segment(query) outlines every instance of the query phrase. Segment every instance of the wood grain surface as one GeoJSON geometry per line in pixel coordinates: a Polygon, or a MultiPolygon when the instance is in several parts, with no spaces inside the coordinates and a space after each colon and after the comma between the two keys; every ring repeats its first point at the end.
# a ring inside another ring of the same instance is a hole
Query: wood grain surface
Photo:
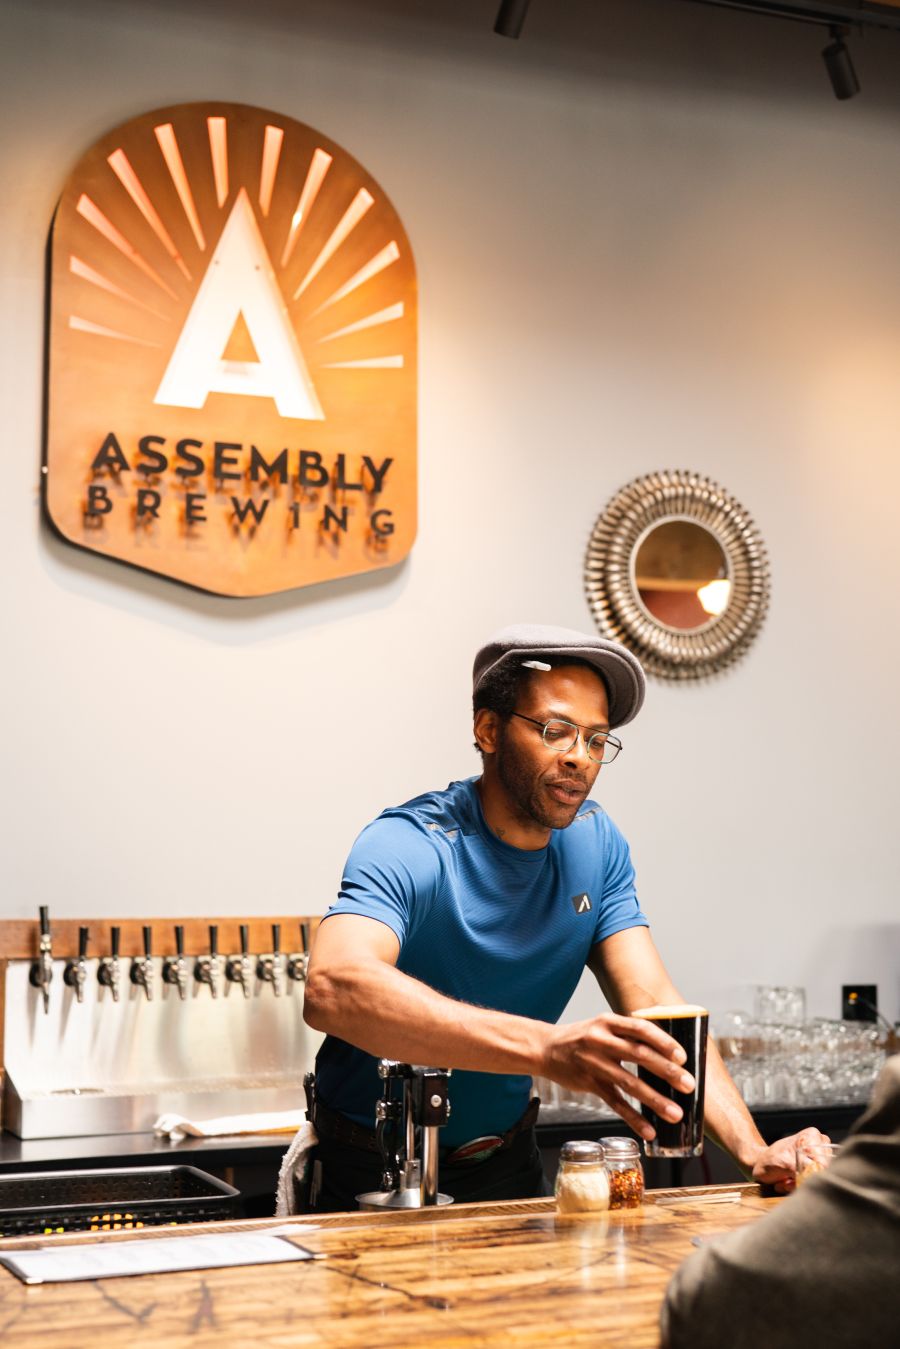
{"type": "MultiPolygon", "coordinates": [[[[291,1219],[298,1241],[323,1259],[292,1265],[239,1268],[36,1287],[24,1287],[11,1273],[0,1269],[0,1339],[24,1349],[52,1344],[71,1349],[117,1342],[153,1349],[199,1349],[200,1345],[331,1346],[344,1349],[415,1345],[438,1349],[469,1346],[593,1345],[617,1349],[657,1349],[659,1307],[670,1276],[692,1249],[692,1237],[707,1238],[753,1221],[784,1200],[762,1199],[754,1186],[652,1192],[642,1210],[559,1218],[550,1199],[490,1205],[459,1205],[434,1213],[337,1215],[319,1220],[291,1219]],[[735,1202],[721,1202],[721,1194],[737,1195],[735,1202]]],[[[255,1230],[269,1222],[206,1224],[180,1232],[255,1230]]],[[[37,1239],[0,1241],[0,1253],[41,1244],[37,1239]]],[[[74,1235],[53,1239],[67,1244],[85,1238],[74,1235]]],[[[134,1240],[126,1234],[92,1240],[134,1240]]],[[[157,1229],[158,1236],[172,1236],[172,1229],[157,1229]]]]}

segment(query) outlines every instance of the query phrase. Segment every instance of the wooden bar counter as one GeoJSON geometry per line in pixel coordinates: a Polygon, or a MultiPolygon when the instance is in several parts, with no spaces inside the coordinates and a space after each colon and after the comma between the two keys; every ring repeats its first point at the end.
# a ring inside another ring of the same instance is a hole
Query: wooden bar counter
{"type": "MultiPolygon", "coordinates": [[[[651,1192],[641,1210],[561,1218],[549,1199],[380,1214],[351,1214],[289,1220],[300,1243],[323,1258],[301,1263],[224,1269],[28,1287],[0,1267],[0,1341],[24,1349],[78,1349],[116,1343],[153,1349],[198,1349],[202,1346],[333,1346],[350,1349],[413,1345],[441,1349],[453,1346],[580,1345],[656,1349],[659,1308],[670,1275],[692,1251],[692,1237],[707,1238],[754,1221],[784,1200],[762,1198],[756,1185],[651,1192]]],[[[0,1240],[0,1254],[49,1243],[134,1240],[127,1233],[92,1237],[83,1234],[0,1240]]],[[[271,1220],[177,1228],[182,1233],[251,1231],[274,1226],[271,1220]]],[[[145,1229],[139,1236],[175,1236],[176,1228],[145,1229]]]]}

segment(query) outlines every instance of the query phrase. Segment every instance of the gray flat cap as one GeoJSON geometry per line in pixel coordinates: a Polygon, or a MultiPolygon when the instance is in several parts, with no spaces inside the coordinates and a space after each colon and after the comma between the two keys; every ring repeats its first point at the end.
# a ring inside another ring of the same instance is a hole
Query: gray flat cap
{"type": "Polygon", "coordinates": [[[595,667],[604,679],[608,690],[610,726],[614,728],[632,720],[641,708],[645,692],[645,677],[639,661],[626,647],[604,638],[561,627],[526,624],[507,626],[494,634],[476,654],[473,670],[473,693],[477,690],[487,676],[502,666],[555,656],[569,656],[589,663],[595,667]]]}

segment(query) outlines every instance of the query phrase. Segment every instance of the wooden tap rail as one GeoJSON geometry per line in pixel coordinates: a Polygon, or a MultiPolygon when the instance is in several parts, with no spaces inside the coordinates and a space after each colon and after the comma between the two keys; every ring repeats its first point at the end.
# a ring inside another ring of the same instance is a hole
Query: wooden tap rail
{"type": "MultiPolygon", "coordinates": [[[[316,930],[321,916],[234,917],[108,918],[54,919],[51,911],[51,938],[53,959],[68,959],[78,956],[78,929],[82,924],[90,929],[89,959],[109,954],[110,927],[120,927],[120,957],[125,959],[143,955],[143,927],[151,926],[153,955],[162,957],[176,954],[174,929],[176,924],[184,926],[185,954],[193,956],[209,952],[209,925],[217,925],[219,954],[223,956],[240,952],[240,924],[248,924],[250,951],[254,954],[271,951],[273,923],[281,924],[281,948],[283,952],[300,950],[299,923],[308,921],[312,934],[316,930]]],[[[40,930],[38,920],[0,920],[0,960],[36,958],[39,950],[40,930]]]]}
{"type": "MultiPolygon", "coordinates": [[[[735,1229],[755,1220],[784,1200],[762,1199],[755,1185],[651,1192],[642,1210],[561,1218],[550,1199],[452,1207],[415,1213],[351,1214],[291,1221],[296,1240],[323,1259],[303,1263],[144,1276],[96,1282],[26,1287],[0,1268],[0,1322],[14,1332],[17,1349],[42,1349],[48,1342],[81,1349],[116,1340],[146,1349],[220,1349],[222,1343],[258,1346],[327,1346],[331,1349],[371,1349],[374,1344],[452,1349],[470,1346],[592,1345],[612,1349],[657,1349],[659,1308],[670,1276],[692,1250],[692,1239],[735,1229]]],[[[272,1220],[240,1224],[208,1224],[178,1231],[186,1233],[251,1230],[273,1225],[272,1220]]],[[[37,1239],[0,1241],[0,1253],[43,1243],[37,1239]]],[[[50,1239],[61,1244],[86,1240],[74,1234],[50,1239]]],[[[128,1240],[126,1233],[87,1240],[128,1240]]]]}

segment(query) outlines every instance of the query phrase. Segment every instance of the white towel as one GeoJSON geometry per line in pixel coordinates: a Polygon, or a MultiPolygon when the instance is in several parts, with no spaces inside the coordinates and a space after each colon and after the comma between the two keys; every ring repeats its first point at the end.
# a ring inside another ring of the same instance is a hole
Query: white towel
{"type": "Polygon", "coordinates": [[[301,1126],[305,1118],[305,1109],[279,1112],[259,1113],[213,1118],[202,1120],[191,1120],[172,1112],[161,1114],[154,1124],[154,1134],[158,1137],[168,1137],[174,1142],[181,1142],[186,1136],[213,1137],[247,1134],[292,1133],[301,1126]]]}
{"type": "Polygon", "coordinates": [[[298,1191],[305,1181],[309,1152],[318,1144],[318,1137],[312,1124],[307,1122],[302,1125],[295,1136],[282,1161],[277,1185],[275,1214],[279,1217],[291,1216],[299,1212],[298,1199],[298,1191]]]}

